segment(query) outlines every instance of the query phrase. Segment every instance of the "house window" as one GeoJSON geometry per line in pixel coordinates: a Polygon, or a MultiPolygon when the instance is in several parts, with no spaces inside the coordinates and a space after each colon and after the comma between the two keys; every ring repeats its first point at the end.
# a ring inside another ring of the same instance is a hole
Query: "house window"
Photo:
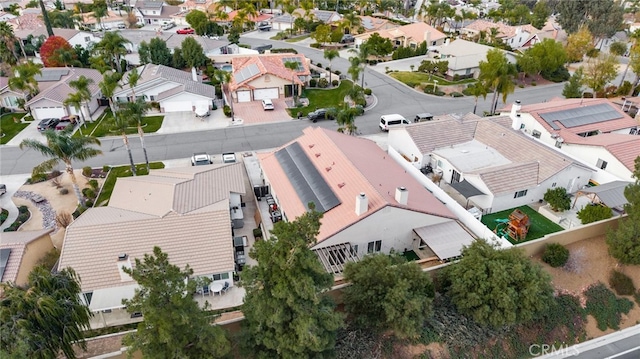
{"type": "Polygon", "coordinates": [[[155,96],[154,95],[150,95],[149,97],[150,101],[155,101],[155,96]]]}
{"type": "Polygon", "coordinates": [[[381,240],[377,240],[379,241],[373,241],[368,243],[368,246],[367,253],[376,253],[381,251],[381,240]]]}
{"type": "Polygon", "coordinates": [[[156,13],[156,11],[152,11],[152,14],[155,15],[156,13]]]}
{"type": "Polygon", "coordinates": [[[399,40],[395,40],[395,44],[396,46],[400,46],[401,45],[401,41],[399,40]]]}
{"type": "Polygon", "coordinates": [[[541,132],[536,130],[533,130],[532,135],[535,138],[540,139],[541,135],[541,132]]]}
{"type": "Polygon", "coordinates": [[[352,254],[357,255],[358,251],[358,245],[353,245],[352,248],[352,254]]]}
{"type": "Polygon", "coordinates": [[[555,188],[557,184],[557,183],[556,182],[552,183],[552,186],[550,187],[555,188]]]}
{"type": "Polygon", "coordinates": [[[84,38],[85,43],[86,42],[89,42],[90,41],[90,37],[88,36],[84,38]]]}
{"type": "Polygon", "coordinates": [[[598,159],[596,166],[597,167],[603,170],[606,169],[608,162],[601,159],[598,159]]]}
{"type": "Polygon", "coordinates": [[[410,46],[411,49],[415,49],[416,48],[416,44],[415,43],[411,43],[410,46]]]}
{"type": "Polygon", "coordinates": [[[514,198],[518,198],[526,196],[527,192],[527,190],[523,190],[521,191],[515,192],[514,198]]]}
{"type": "Polygon", "coordinates": [[[215,274],[213,275],[213,279],[214,281],[226,279],[229,279],[229,273],[227,272],[228,273],[215,274]]]}
{"type": "Polygon", "coordinates": [[[562,147],[562,142],[558,141],[556,141],[555,146],[555,147],[560,148],[562,147]]]}
{"type": "Polygon", "coordinates": [[[444,163],[440,160],[437,160],[437,166],[438,168],[442,168],[443,164],[444,163]]]}

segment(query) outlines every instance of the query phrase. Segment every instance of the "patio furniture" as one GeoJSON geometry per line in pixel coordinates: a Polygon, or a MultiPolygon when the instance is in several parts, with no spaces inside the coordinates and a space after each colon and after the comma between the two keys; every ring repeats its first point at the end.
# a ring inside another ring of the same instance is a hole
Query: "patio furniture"
{"type": "Polygon", "coordinates": [[[230,286],[229,282],[225,282],[223,287],[222,288],[222,293],[226,293],[229,290],[230,286]]]}
{"type": "Polygon", "coordinates": [[[222,293],[223,287],[224,286],[220,283],[215,282],[211,284],[211,291],[213,294],[214,295],[217,293],[221,295],[222,293]]]}
{"type": "Polygon", "coordinates": [[[204,286],[203,289],[203,296],[206,295],[211,295],[211,292],[209,286],[204,286]]]}

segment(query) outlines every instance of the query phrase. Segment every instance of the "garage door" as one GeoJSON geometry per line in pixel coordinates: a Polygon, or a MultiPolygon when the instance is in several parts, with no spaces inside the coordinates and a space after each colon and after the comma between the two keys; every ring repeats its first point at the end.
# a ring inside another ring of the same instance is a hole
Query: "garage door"
{"type": "Polygon", "coordinates": [[[278,90],[278,88],[267,88],[263,89],[257,89],[253,90],[253,94],[254,100],[273,99],[275,99],[279,97],[278,90]]]}
{"type": "Polygon", "coordinates": [[[177,112],[192,111],[193,107],[191,101],[167,101],[169,102],[160,103],[163,108],[164,112],[177,112]]]}
{"type": "Polygon", "coordinates": [[[44,108],[31,108],[32,112],[36,120],[39,120],[47,118],[58,118],[62,117],[66,115],[65,111],[63,107],[46,107],[44,108]]]}
{"type": "Polygon", "coordinates": [[[251,100],[251,95],[250,91],[237,91],[237,94],[238,102],[250,102],[251,100]]]}

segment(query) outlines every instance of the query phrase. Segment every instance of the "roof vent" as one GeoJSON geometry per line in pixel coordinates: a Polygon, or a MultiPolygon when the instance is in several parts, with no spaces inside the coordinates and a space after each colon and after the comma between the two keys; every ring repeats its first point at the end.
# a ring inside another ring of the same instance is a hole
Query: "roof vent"
{"type": "Polygon", "coordinates": [[[316,145],[313,144],[308,145],[309,148],[312,148],[316,145]]]}
{"type": "Polygon", "coordinates": [[[315,156],[316,158],[321,156],[321,154],[319,153],[315,153],[315,156]]]}
{"type": "Polygon", "coordinates": [[[118,261],[123,261],[128,259],[128,255],[125,253],[123,253],[118,255],[118,261]]]}
{"type": "Polygon", "coordinates": [[[338,186],[339,188],[343,188],[345,185],[345,183],[343,182],[341,183],[339,183],[338,186]]]}
{"type": "Polygon", "coordinates": [[[328,173],[332,168],[331,167],[326,167],[325,169],[328,173]]]}
{"type": "Polygon", "coordinates": [[[403,205],[407,205],[408,201],[408,191],[405,187],[401,186],[403,187],[397,187],[396,189],[395,198],[398,203],[403,205]]]}

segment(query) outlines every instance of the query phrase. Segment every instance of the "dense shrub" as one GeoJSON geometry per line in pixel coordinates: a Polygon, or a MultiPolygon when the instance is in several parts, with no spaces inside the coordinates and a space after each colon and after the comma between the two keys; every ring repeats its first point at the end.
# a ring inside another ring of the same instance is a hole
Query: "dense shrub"
{"type": "Polygon", "coordinates": [[[19,214],[18,214],[17,218],[9,227],[5,228],[4,232],[8,232],[17,231],[21,225],[28,221],[30,217],[30,213],[27,207],[25,206],[19,206],[18,209],[19,214]]]}
{"type": "Polygon", "coordinates": [[[99,190],[98,189],[98,184],[97,180],[93,179],[88,181],[88,185],[91,186],[89,187],[95,191],[99,190]]]}
{"type": "Polygon", "coordinates": [[[231,110],[230,106],[226,105],[224,105],[223,110],[224,115],[227,117],[231,117],[231,110]]]}
{"type": "Polygon", "coordinates": [[[317,63],[316,66],[320,68],[322,68],[322,64],[321,63],[317,63]]]}
{"type": "Polygon", "coordinates": [[[309,80],[309,87],[316,87],[317,85],[317,80],[314,78],[313,78],[309,80]]]}
{"type": "Polygon", "coordinates": [[[84,166],[82,170],[82,174],[86,177],[90,177],[92,173],[92,168],[89,166],[84,166]]]}
{"type": "Polygon", "coordinates": [[[446,95],[446,93],[438,89],[436,89],[436,92],[435,90],[434,95],[438,96],[442,96],[446,95]]]}
{"type": "Polygon", "coordinates": [[[253,234],[254,238],[262,238],[262,232],[260,227],[258,227],[253,229],[253,234]]]}
{"type": "Polygon", "coordinates": [[[336,87],[339,86],[339,80],[335,79],[336,80],[332,80],[332,86],[336,87]]]}
{"type": "Polygon", "coordinates": [[[415,88],[420,84],[412,81],[407,81],[406,84],[408,87],[412,88],[416,89],[415,88]]]}
{"type": "Polygon", "coordinates": [[[369,95],[368,96],[372,94],[372,90],[369,88],[365,88],[364,91],[365,95],[369,95]]]}
{"type": "Polygon", "coordinates": [[[613,216],[612,210],[608,207],[603,205],[591,204],[584,207],[579,211],[577,213],[578,218],[580,219],[582,224],[586,224],[610,218],[613,216]]]}
{"type": "Polygon", "coordinates": [[[463,95],[468,96],[472,96],[472,92],[471,94],[472,88],[470,87],[466,87],[468,88],[465,88],[462,92],[463,95]]]}
{"type": "Polygon", "coordinates": [[[625,298],[619,298],[601,282],[590,286],[585,292],[586,300],[586,311],[596,319],[598,329],[605,331],[608,327],[618,331],[622,313],[627,314],[633,306],[633,302],[625,298]]]}
{"type": "Polygon", "coordinates": [[[586,55],[591,58],[595,58],[599,56],[600,50],[596,48],[592,48],[587,51],[586,55]]]}
{"type": "Polygon", "coordinates": [[[296,50],[292,48],[278,48],[274,49],[271,49],[270,52],[273,53],[292,53],[296,54],[298,53],[297,50],[296,50]]]}
{"type": "Polygon", "coordinates": [[[107,165],[104,165],[102,169],[104,171],[102,172],[107,172],[109,171],[111,167],[107,165]]]}
{"type": "Polygon", "coordinates": [[[330,68],[332,67],[329,66],[325,67],[326,72],[327,71],[330,71],[332,69],[330,68]]]}
{"type": "Polygon", "coordinates": [[[93,207],[94,203],[94,201],[90,199],[86,201],[85,204],[86,207],[89,208],[93,207]]]}
{"type": "Polygon", "coordinates": [[[84,188],[82,191],[82,193],[86,198],[93,199],[96,197],[96,193],[90,188],[84,188]]]}
{"type": "Polygon", "coordinates": [[[47,175],[44,173],[33,173],[31,177],[29,182],[32,184],[33,184],[45,181],[47,180],[47,175]]]}
{"type": "Polygon", "coordinates": [[[65,195],[69,193],[69,190],[65,188],[61,188],[63,189],[60,189],[59,193],[62,195],[65,195]]]}
{"type": "Polygon", "coordinates": [[[544,200],[550,204],[552,211],[560,211],[569,210],[571,201],[569,195],[564,187],[557,187],[555,188],[551,188],[546,191],[543,197],[544,200]]]}
{"type": "Polygon", "coordinates": [[[452,97],[458,98],[459,97],[463,97],[464,95],[462,93],[458,92],[453,92],[449,95],[452,97]]]}
{"type": "Polygon", "coordinates": [[[555,243],[551,243],[546,245],[545,249],[542,256],[542,260],[546,263],[553,267],[560,267],[565,265],[569,258],[569,250],[563,246],[559,244],[555,243]]]}
{"type": "Polygon", "coordinates": [[[341,73],[342,72],[338,70],[334,70],[333,73],[339,76],[341,73]]]}
{"type": "Polygon", "coordinates": [[[318,87],[323,88],[327,88],[329,85],[329,83],[327,79],[325,78],[320,78],[317,83],[318,87]]]}
{"type": "Polygon", "coordinates": [[[616,270],[612,270],[609,279],[609,283],[613,290],[619,295],[633,295],[635,292],[635,287],[632,279],[628,276],[623,273],[616,270]]]}

